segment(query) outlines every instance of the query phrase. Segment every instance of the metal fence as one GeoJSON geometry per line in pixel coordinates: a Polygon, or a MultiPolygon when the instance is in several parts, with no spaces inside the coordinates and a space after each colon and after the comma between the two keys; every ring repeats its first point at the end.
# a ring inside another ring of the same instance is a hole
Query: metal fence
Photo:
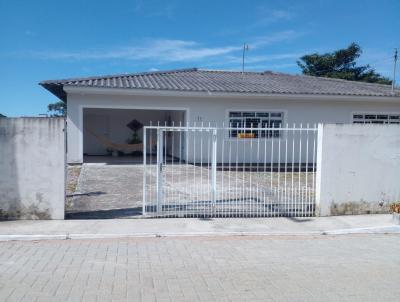
{"type": "Polygon", "coordinates": [[[317,136],[317,127],[306,125],[276,128],[230,127],[217,127],[201,125],[184,126],[180,125],[149,126],[144,128],[144,146],[143,211],[144,215],[156,217],[218,217],[313,216],[315,212],[315,183],[317,136]]]}

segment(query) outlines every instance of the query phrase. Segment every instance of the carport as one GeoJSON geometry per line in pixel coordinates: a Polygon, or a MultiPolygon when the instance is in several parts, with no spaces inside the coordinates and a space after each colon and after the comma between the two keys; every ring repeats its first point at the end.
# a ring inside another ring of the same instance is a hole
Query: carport
{"type": "MultiPolygon", "coordinates": [[[[143,128],[141,127],[136,131],[131,129],[130,124],[138,122],[141,126],[155,125],[159,124],[171,126],[185,123],[185,111],[181,110],[159,110],[137,109],[121,109],[99,108],[83,108],[83,158],[85,163],[103,163],[118,164],[125,163],[142,163],[142,146],[140,145],[143,141],[143,128]],[[124,150],[117,150],[108,146],[107,141],[111,144],[126,145],[132,144],[137,146],[138,151],[124,150]]],[[[150,154],[154,151],[150,149],[146,152],[150,154]]]]}
{"type": "MultiPolygon", "coordinates": [[[[135,217],[141,215],[143,167],[143,145],[143,127],[149,125],[175,125],[184,124],[186,120],[186,112],[181,110],[121,109],[105,108],[82,108],[82,117],[83,163],[81,167],[75,166],[80,171],[79,176],[76,180],[76,190],[67,197],[66,218],[122,218],[135,217]],[[108,142],[117,145],[137,145],[137,151],[131,152],[120,150],[113,150],[108,147],[108,142]],[[143,125],[136,132],[130,127],[132,123],[136,125],[143,125]]],[[[147,149],[147,159],[151,162],[156,146],[147,149]]],[[[74,166],[69,166],[69,173],[74,170],[74,166]]]]}

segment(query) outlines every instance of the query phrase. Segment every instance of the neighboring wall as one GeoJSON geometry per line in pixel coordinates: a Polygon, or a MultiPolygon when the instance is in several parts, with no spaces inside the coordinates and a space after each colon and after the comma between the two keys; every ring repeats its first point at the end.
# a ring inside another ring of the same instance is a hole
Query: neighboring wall
{"type": "Polygon", "coordinates": [[[0,118],[0,219],[64,219],[65,177],[65,120],[61,118],[0,118]]]}
{"type": "Polygon", "coordinates": [[[319,154],[317,178],[317,204],[319,203],[320,212],[321,216],[352,214],[380,213],[387,212],[389,203],[400,199],[400,125],[325,125],[321,127],[318,152],[319,154]]]}

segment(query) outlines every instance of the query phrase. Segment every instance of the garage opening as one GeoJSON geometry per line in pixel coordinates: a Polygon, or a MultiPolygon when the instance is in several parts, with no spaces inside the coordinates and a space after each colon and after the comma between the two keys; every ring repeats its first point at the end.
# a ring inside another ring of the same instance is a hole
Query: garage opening
{"type": "MultiPolygon", "coordinates": [[[[70,172],[76,183],[74,192],[67,197],[66,212],[66,218],[73,219],[88,219],[129,218],[140,217],[142,213],[143,145],[143,127],[156,124],[171,126],[186,122],[186,112],[182,110],[158,110],[86,108],[83,111],[83,164],[79,167],[69,167],[70,172]]],[[[147,159],[151,160],[152,154],[157,155],[151,148],[147,152],[147,159]]]]}
{"type": "Polygon", "coordinates": [[[143,127],[157,124],[170,126],[185,122],[185,111],[179,110],[152,110],[130,109],[116,109],[86,108],[83,112],[83,147],[84,163],[142,163],[142,148],[140,145],[143,141],[143,127]],[[132,146],[128,145],[135,145],[138,147],[132,146]]]}

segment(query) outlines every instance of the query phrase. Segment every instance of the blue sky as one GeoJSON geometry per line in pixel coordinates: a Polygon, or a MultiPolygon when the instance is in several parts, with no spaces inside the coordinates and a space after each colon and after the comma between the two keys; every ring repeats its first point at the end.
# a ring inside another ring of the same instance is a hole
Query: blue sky
{"type": "Polygon", "coordinates": [[[199,1],[134,1],[72,0],[66,1],[44,0],[0,0],[0,112],[8,116],[35,115],[46,112],[48,103],[55,102],[57,98],[36,84],[42,80],[119,73],[192,67],[237,70],[241,69],[241,49],[243,42],[248,43],[250,48],[246,60],[247,70],[270,70],[293,73],[300,73],[295,61],[304,54],[312,52],[325,52],[346,46],[355,40],[365,51],[359,63],[369,63],[379,72],[387,76],[391,76],[393,48],[400,47],[400,0],[370,0],[248,1],[223,0],[199,1]]]}

